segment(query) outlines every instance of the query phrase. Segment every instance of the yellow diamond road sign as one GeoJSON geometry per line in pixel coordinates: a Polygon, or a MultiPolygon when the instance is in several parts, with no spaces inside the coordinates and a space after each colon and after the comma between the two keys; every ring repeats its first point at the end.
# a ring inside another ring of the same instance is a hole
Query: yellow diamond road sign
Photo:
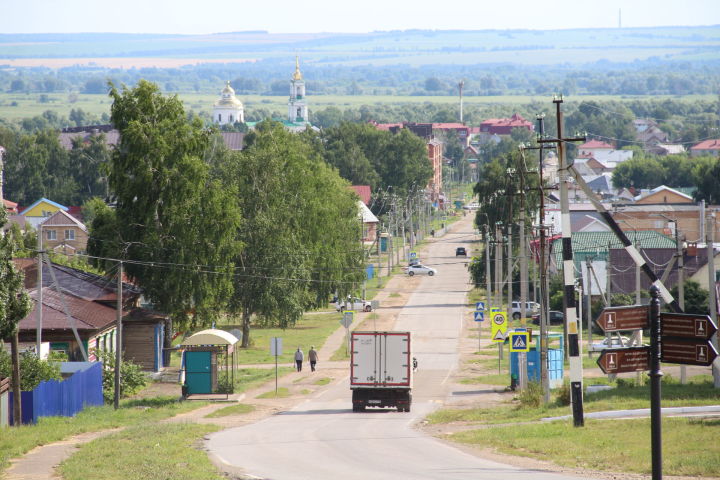
{"type": "Polygon", "coordinates": [[[491,324],[491,341],[496,342],[501,342],[505,340],[508,326],[507,323],[507,316],[506,312],[500,311],[490,312],[491,324]]]}

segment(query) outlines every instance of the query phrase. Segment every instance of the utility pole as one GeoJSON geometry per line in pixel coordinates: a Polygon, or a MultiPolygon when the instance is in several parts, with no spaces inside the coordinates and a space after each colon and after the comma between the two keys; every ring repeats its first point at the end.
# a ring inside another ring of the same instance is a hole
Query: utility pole
{"type": "Polygon", "coordinates": [[[523,327],[526,322],[526,303],[528,300],[528,261],[527,248],[525,236],[525,174],[524,149],[521,148],[521,165],[519,166],[520,184],[520,188],[519,192],[520,198],[520,207],[518,224],[519,226],[519,243],[520,277],[520,310],[523,327]]]}
{"type": "Polygon", "coordinates": [[[459,119],[460,123],[463,123],[463,96],[464,80],[461,80],[458,85],[459,89],[459,119]]]}
{"type": "Polygon", "coordinates": [[[486,312],[489,319],[490,315],[490,309],[492,305],[491,301],[492,291],[491,277],[490,270],[491,266],[490,261],[490,243],[491,239],[489,227],[489,223],[484,225],[485,239],[485,254],[486,266],[485,270],[486,276],[486,312]]]}
{"type": "Polygon", "coordinates": [[[122,341],[122,313],[123,308],[122,289],[123,263],[119,262],[118,270],[117,291],[116,316],[116,342],[114,380],[114,407],[115,411],[119,408],[119,404],[121,384],[121,373],[122,351],[123,346],[122,341]]]}
{"type": "MultiPolygon", "coordinates": [[[[495,307],[499,309],[502,302],[502,250],[503,252],[502,243],[503,236],[502,233],[502,223],[498,222],[496,225],[496,231],[495,242],[496,248],[495,261],[495,265],[496,303],[494,303],[495,307]]],[[[498,341],[498,348],[499,360],[503,360],[503,343],[498,341]]]]}
{"type": "MultiPolygon", "coordinates": [[[[676,255],[677,263],[676,263],[678,283],[678,300],[681,310],[685,312],[684,291],[684,255],[679,235],[679,222],[674,218],[674,234],[676,242],[676,255]]],[[[687,384],[687,370],[685,365],[680,365],[680,378],[681,384],[687,384]]]]}
{"type": "MultiPolygon", "coordinates": [[[[641,266],[636,264],[635,273],[635,304],[640,306],[641,302],[641,266]]],[[[639,241],[637,246],[638,252],[641,252],[640,244],[639,241]]],[[[640,343],[637,344],[640,346],[640,343]]]]}
{"type": "MultiPolygon", "coordinates": [[[[718,313],[717,308],[716,273],[714,261],[714,243],[715,221],[715,212],[711,212],[708,216],[706,226],[708,266],[709,306],[711,319],[717,322],[718,313]]],[[[713,378],[715,388],[720,388],[720,360],[715,359],[712,366],[713,378]]],[[[718,348],[718,336],[716,332],[712,341],[716,349],[718,348]]]]}
{"type": "MultiPolygon", "coordinates": [[[[578,427],[584,425],[582,381],[582,362],[580,356],[578,320],[574,290],[575,286],[573,257],[572,250],[568,191],[569,185],[569,175],[567,161],[565,157],[565,142],[585,141],[585,137],[563,138],[563,115],[561,110],[562,96],[557,96],[552,100],[556,107],[557,133],[557,147],[559,163],[561,210],[562,236],[562,247],[564,290],[565,323],[567,331],[567,340],[570,365],[570,374],[571,398],[574,426],[578,427]]],[[[548,143],[554,140],[540,140],[548,143]]]]}
{"type": "Polygon", "coordinates": [[[507,234],[507,283],[508,287],[507,294],[507,313],[508,319],[512,317],[513,282],[513,262],[512,241],[513,229],[512,218],[511,216],[506,228],[507,234]]]}
{"type": "Polygon", "coordinates": [[[591,311],[592,307],[592,277],[591,272],[592,266],[590,258],[586,257],[587,283],[587,287],[586,291],[587,299],[586,317],[587,321],[588,345],[588,356],[592,359],[592,353],[590,347],[592,343],[592,315],[591,311]]]}
{"type": "MultiPolygon", "coordinates": [[[[548,300],[549,296],[549,289],[547,273],[546,252],[547,243],[545,219],[545,207],[543,167],[544,157],[544,145],[541,141],[539,144],[539,174],[540,196],[540,257],[539,261],[540,277],[540,360],[541,385],[543,390],[543,400],[546,405],[550,402],[549,373],[548,375],[548,348],[549,342],[548,338],[549,306],[548,300]]],[[[544,114],[538,114],[537,118],[539,126],[539,133],[540,139],[544,139],[544,114]]]]}
{"type": "Polygon", "coordinates": [[[42,228],[42,224],[38,225],[37,244],[38,249],[37,280],[37,300],[36,323],[36,352],[39,360],[41,357],[42,335],[43,313],[43,256],[44,252],[43,247],[42,228]]]}

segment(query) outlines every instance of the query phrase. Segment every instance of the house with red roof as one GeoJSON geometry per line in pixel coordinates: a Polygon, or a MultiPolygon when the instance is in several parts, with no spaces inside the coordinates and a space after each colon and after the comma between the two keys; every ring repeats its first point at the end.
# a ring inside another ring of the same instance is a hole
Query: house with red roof
{"type": "Polygon", "coordinates": [[[614,146],[605,142],[596,139],[592,139],[578,146],[578,152],[586,152],[593,153],[599,150],[614,150],[615,148],[614,146]]]}
{"type": "MultiPolygon", "coordinates": [[[[95,351],[114,351],[116,339],[117,301],[117,282],[108,278],[66,266],[50,263],[54,275],[50,275],[50,266],[42,264],[42,314],[41,341],[49,344],[49,350],[64,351],[71,361],[83,361],[80,346],[73,330],[73,325],[91,362],[98,360],[95,351]]],[[[166,316],[137,306],[140,302],[142,291],[131,283],[122,282],[123,314],[123,343],[124,357],[141,366],[144,370],[159,371],[163,366],[163,341],[166,316]]],[[[37,337],[38,284],[37,263],[34,259],[15,259],[14,264],[25,273],[25,287],[33,300],[34,310],[19,322],[19,341],[25,344],[35,344],[37,337]]]]}
{"type": "Polygon", "coordinates": [[[371,198],[371,187],[368,185],[353,185],[348,188],[354,191],[363,202],[364,204],[369,206],[371,198]]]}
{"type": "Polygon", "coordinates": [[[691,156],[694,157],[704,155],[720,156],[720,139],[709,139],[701,142],[690,148],[691,156]]]}
{"type": "Polygon", "coordinates": [[[482,122],[480,126],[480,133],[490,135],[510,135],[514,128],[524,128],[530,131],[534,131],[534,127],[533,123],[525,119],[519,114],[515,113],[510,118],[496,119],[488,119],[482,122]]]}

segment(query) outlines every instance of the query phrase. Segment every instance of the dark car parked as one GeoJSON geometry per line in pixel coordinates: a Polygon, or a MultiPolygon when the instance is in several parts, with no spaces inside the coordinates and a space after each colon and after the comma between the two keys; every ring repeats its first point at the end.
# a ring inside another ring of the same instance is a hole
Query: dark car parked
{"type": "MultiPolygon", "coordinates": [[[[553,311],[549,311],[549,315],[548,319],[550,324],[562,324],[564,321],[564,316],[563,312],[557,311],[553,311]]],[[[532,323],[538,325],[539,325],[540,321],[540,314],[536,314],[532,316],[532,323]]]]}
{"type": "Polygon", "coordinates": [[[456,250],[456,254],[455,252],[456,257],[459,256],[467,257],[467,252],[465,248],[466,247],[457,247],[456,250]]]}

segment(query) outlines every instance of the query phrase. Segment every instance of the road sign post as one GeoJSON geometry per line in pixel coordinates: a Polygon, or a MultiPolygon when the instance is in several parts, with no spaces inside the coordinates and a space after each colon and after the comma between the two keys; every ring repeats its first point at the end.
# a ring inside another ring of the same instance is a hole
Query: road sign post
{"type": "Polygon", "coordinates": [[[660,311],[659,290],[657,286],[653,285],[650,289],[651,300],[649,308],[650,336],[650,359],[649,357],[651,397],[650,401],[651,425],[651,448],[652,480],[662,480],[662,458],[661,411],[661,379],[663,374],[660,368],[660,347],[662,328],[660,317],[660,311]]]}
{"type": "Polygon", "coordinates": [[[496,309],[491,309],[490,319],[492,319],[491,326],[491,341],[498,343],[498,373],[501,374],[501,361],[503,358],[503,345],[506,338],[507,326],[507,313],[496,309]]]}
{"type": "Polygon", "coordinates": [[[275,392],[277,397],[278,389],[278,358],[282,353],[282,337],[272,337],[270,343],[270,352],[275,358],[275,392]]]}
{"type": "Polygon", "coordinates": [[[345,344],[346,348],[346,355],[348,354],[350,338],[349,335],[349,328],[353,321],[354,315],[354,311],[349,310],[344,312],[340,320],[341,325],[346,329],[346,340],[345,344]]]}

